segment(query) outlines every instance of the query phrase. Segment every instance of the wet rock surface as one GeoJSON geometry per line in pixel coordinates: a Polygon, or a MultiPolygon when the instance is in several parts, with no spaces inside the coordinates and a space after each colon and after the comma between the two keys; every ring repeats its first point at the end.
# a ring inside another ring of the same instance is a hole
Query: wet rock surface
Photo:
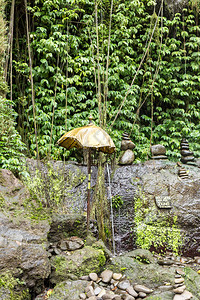
{"type": "MultiPolygon", "coordinates": [[[[179,166],[175,163],[169,161],[155,160],[149,160],[144,163],[134,164],[127,166],[117,166],[115,172],[109,171],[112,175],[111,186],[111,191],[112,197],[118,197],[122,200],[123,204],[114,209],[114,221],[116,248],[117,253],[125,251],[129,251],[136,248],[136,232],[134,216],[135,216],[135,200],[139,198],[144,198],[147,208],[143,220],[143,226],[147,226],[150,222],[154,222],[155,226],[162,226],[162,222],[166,217],[172,225],[174,216],[177,216],[176,224],[184,237],[183,248],[183,253],[192,256],[198,255],[200,240],[200,170],[197,166],[185,165],[185,172],[187,178],[180,178],[178,174],[179,166]],[[158,208],[155,200],[158,196],[161,201],[166,197],[170,200],[170,209],[158,208]]],[[[59,173],[64,174],[65,190],[65,195],[63,204],[68,213],[73,214],[76,212],[81,215],[86,209],[87,197],[87,167],[72,163],[54,162],[53,167],[59,173]]],[[[52,222],[50,238],[51,240],[57,231],[58,235],[63,235],[61,228],[67,231],[67,224],[64,229],[64,223],[68,223],[66,214],[60,217],[59,213],[52,222]]],[[[92,166],[91,186],[94,188],[96,182],[97,170],[96,166],[92,166]]],[[[107,172],[105,172],[106,182],[108,188],[108,181],[107,172]]],[[[34,172],[33,163],[31,160],[32,173],[34,172]]],[[[80,237],[84,235],[84,229],[80,237]]],[[[78,235],[74,231],[72,235],[78,235]]],[[[69,228],[73,229],[73,225],[69,228]]],[[[96,230],[94,224],[94,231],[96,230]]]]}
{"type": "MultiPolygon", "coordinates": [[[[163,299],[179,299],[193,295],[193,299],[200,299],[200,277],[197,273],[200,268],[199,246],[200,242],[200,175],[199,168],[192,166],[185,166],[188,176],[188,180],[181,180],[178,175],[176,163],[156,161],[149,161],[143,164],[136,164],[129,166],[118,166],[112,177],[111,186],[112,195],[119,197],[123,200],[119,208],[114,208],[115,239],[118,253],[130,250],[126,254],[114,257],[101,241],[95,242],[95,238],[86,238],[87,244],[83,240],[86,236],[86,218],[82,215],[85,199],[78,192],[81,188],[83,196],[87,180],[78,178],[73,174],[76,184],[72,187],[68,180],[68,191],[72,188],[76,195],[76,210],[78,214],[69,214],[70,209],[68,200],[63,202],[68,213],[62,213],[58,211],[48,220],[31,220],[26,217],[26,207],[23,200],[30,196],[27,190],[20,181],[16,180],[11,174],[4,180],[0,179],[1,196],[5,205],[0,214],[0,275],[5,274],[8,270],[14,278],[19,278],[23,283],[22,290],[27,287],[37,295],[42,291],[46,281],[50,284],[53,291],[48,299],[72,299],[77,296],[77,290],[71,293],[70,286],[74,290],[75,283],[80,281],[80,275],[85,276],[81,283],[78,295],[85,294],[85,289],[89,281],[96,283],[94,295],[89,295],[95,299],[101,293],[101,298],[105,300],[104,291],[113,284],[111,291],[115,294],[116,282],[120,282],[120,293],[115,295],[116,299],[141,299],[145,297],[152,300],[163,299]],[[164,257],[157,255],[153,255],[148,251],[138,249],[134,250],[136,240],[135,223],[134,217],[135,213],[135,201],[139,197],[145,198],[145,208],[142,222],[146,225],[160,221],[162,223],[163,217],[173,221],[173,215],[177,216],[177,225],[185,236],[183,247],[184,256],[175,256],[169,251],[164,257]],[[160,209],[156,206],[155,198],[158,194],[162,197],[171,197],[171,209],[160,209]],[[112,272],[112,278],[105,283],[99,275],[106,269],[112,272]],[[136,284],[146,288],[140,291],[135,288],[136,284]],[[148,294],[148,289],[152,290],[152,294],[148,294]],[[5,197],[9,198],[6,203],[5,197]],[[137,298],[134,292],[138,294],[137,298]]],[[[11,291],[0,287],[0,299],[9,299],[11,291]]],[[[78,174],[82,174],[86,167],[72,164],[73,173],[79,169],[78,174]]],[[[92,232],[97,232],[95,221],[91,221],[90,226],[92,232]]],[[[93,166],[93,185],[96,178],[96,167],[93,166]]],[[[70,166],[68,163],[66,174],[70,170],[70,166]]],[[[41,295],[40,299],[45,296],[44,291],[41,295]]],[[[106,173],[106,182],[108,181],[106,173]]]]}

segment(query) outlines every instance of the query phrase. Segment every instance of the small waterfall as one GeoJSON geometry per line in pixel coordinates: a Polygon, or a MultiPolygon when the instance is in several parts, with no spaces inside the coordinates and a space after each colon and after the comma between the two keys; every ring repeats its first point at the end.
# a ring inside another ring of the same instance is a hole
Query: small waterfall
{"type": "Polygon", "coordinates": [[[113,248],[113,252],[114,256],[116,255],[115,248],[115,239],[114,228],[113,213],[112,198],[111,190],[111,186],[110,173],[108,164],[107,162],[107,166],[108,182],[108,198],[110,201],[111,217],[112,234],[113,248]]]}

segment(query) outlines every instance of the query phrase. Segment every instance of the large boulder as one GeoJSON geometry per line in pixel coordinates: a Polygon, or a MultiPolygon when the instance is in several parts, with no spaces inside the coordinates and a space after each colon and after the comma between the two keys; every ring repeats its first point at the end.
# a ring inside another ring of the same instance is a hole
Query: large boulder
{"type": "MultiPolygon", "coordinates": [[[[49,222],[46,220],[35,220],[31,219],[31,214],[29,208],[32,202],[29,191],[20,180],[15,177],[9,170],[0,170],[0,195],[2,211],[0,215],[0,277],[7,278],[5,275],[8,271],[11,278],[19,278],[28,288],[38,292],[42,290],[45,279],[50,275],[50,265],[47,251],[46,250],[48,242],[47,238],[47,234],[49,231],[49,222]]],[[[16,283],[14,287],[18,287],[16,283]]]]}
{"type": "Polygon", "coordinates": [[[103,250],[94,248],[90,246],[86,246],[83,248],[69,253],[64,253],[64,252],[60,255],[53,256],[51,259],[52,272],[50,278],[51,283],[55,284],[63,281],[67,279],[78,279],[80,276],[94,272],[98,273],[103,265],[105,264],[106,260],[103,250]]]}
{"type": "MultiPolygon", "coordinates": [[[[166,282],[172,285],[174,284],[175,267],[170,267],[166,268],[162,266],[160,266],[156,263],[151,263],[141,262],[141,260],[136,259],[128,255],[124,255],[118,256],[113,258],[110,263],[107,264],[107,269],[110,269],[117,273],[123,271],[123,273],[131,282],[148,286],[150,288],[155,289],[161,285],[165,285],[166,282]]],[[[152,255],[149,253],[149,258],[152,255]]]]}
{"type": "Polygon", "coordinates": [[[8,271],[15,277],[20,277],[25,283],[27,287],[33,289],[38,292],[42,290],[44,281],[50,274],[50,265],[46,249],[47,241],[47,234],[49,227],[48,223],[44,221],[35,225],[28,220],[15,218],[9,219],[7,215],[0,214],[0,221],[1,225],[0,230],[0,272],[1,274],[8,271]]]}

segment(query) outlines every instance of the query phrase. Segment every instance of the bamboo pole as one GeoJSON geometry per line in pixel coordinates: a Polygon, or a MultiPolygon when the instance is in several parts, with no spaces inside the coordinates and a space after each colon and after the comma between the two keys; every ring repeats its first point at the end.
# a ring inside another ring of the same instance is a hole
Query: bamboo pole
{"type": "Polygon", "coordinates": [[[89,147],[88,152],[88,184],[87,199],[87,235],[89,234],[90,218],[90,198],[91,182],[91,150],[89,147]]]}

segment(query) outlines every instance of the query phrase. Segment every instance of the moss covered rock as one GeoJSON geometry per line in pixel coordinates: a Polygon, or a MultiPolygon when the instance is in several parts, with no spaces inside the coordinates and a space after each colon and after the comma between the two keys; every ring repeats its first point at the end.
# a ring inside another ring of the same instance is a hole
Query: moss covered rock
{"type": "Polygon", "coordinates": [[[53,284],[61,282],[67,279],[76,279],[83,275],[87,275],[91,272],[95,272],[98,273],[105,264],[106,260],[104,253],[101,249],[95,249],[89,246],[87,246],[79,250],[74,251],[71,255],[64,254],[55,256],[51,258],[51,263],[53,270],[52,274],[50,279],[53,284]]]}
{"type": "Polygon", "coordinates": [[[66,281],[59,284],[54,288],[53,292],[48,299],[51,300],[75,300],[79,299],[79,297],[80,293],[84,293],[83,292],[86,287],[88,283],[87,281],[77,280],[75,281],[66,281]]]}
{"type": "Polygon", "coordinates": [[[185,270],[185,275],[186,273],[185,280],[185,284],[187,288],[191,293],[197,297],[197,299],[200,299],[200,275],[196,272],[190,268],[188,267],[186,267],[185,270]]]}
{"type": "Polygon", "coordinates": [[[133,282],[137,282],[138,284],[142,284],[148,286],[148,287],[153,289],[159,287],[157,286],[163,285],[167,282],[172,285],[174,284],[174,279],[175,269],[174,267],[170,267],[166,268],[157,264],[158,263],[150,263],[148,264],[145,260],[144,262],[140,261],[140,259],[130,257],[126,255],[115,257],[111,260],[111,262],[107,264],[106,268],[112,270],[117,273],[121,272],[126,275],[129,280],[133,282]]]}
{"type": "Polygon", "coordinates": [[[23,282],[18,279],[13,277],[11,273],[7,271],[7,272],[0,273],[0,300],[29,300],[31,299],[31,295],[29,293],[28,289],[25,287],[24,282],[23,282]]]}

